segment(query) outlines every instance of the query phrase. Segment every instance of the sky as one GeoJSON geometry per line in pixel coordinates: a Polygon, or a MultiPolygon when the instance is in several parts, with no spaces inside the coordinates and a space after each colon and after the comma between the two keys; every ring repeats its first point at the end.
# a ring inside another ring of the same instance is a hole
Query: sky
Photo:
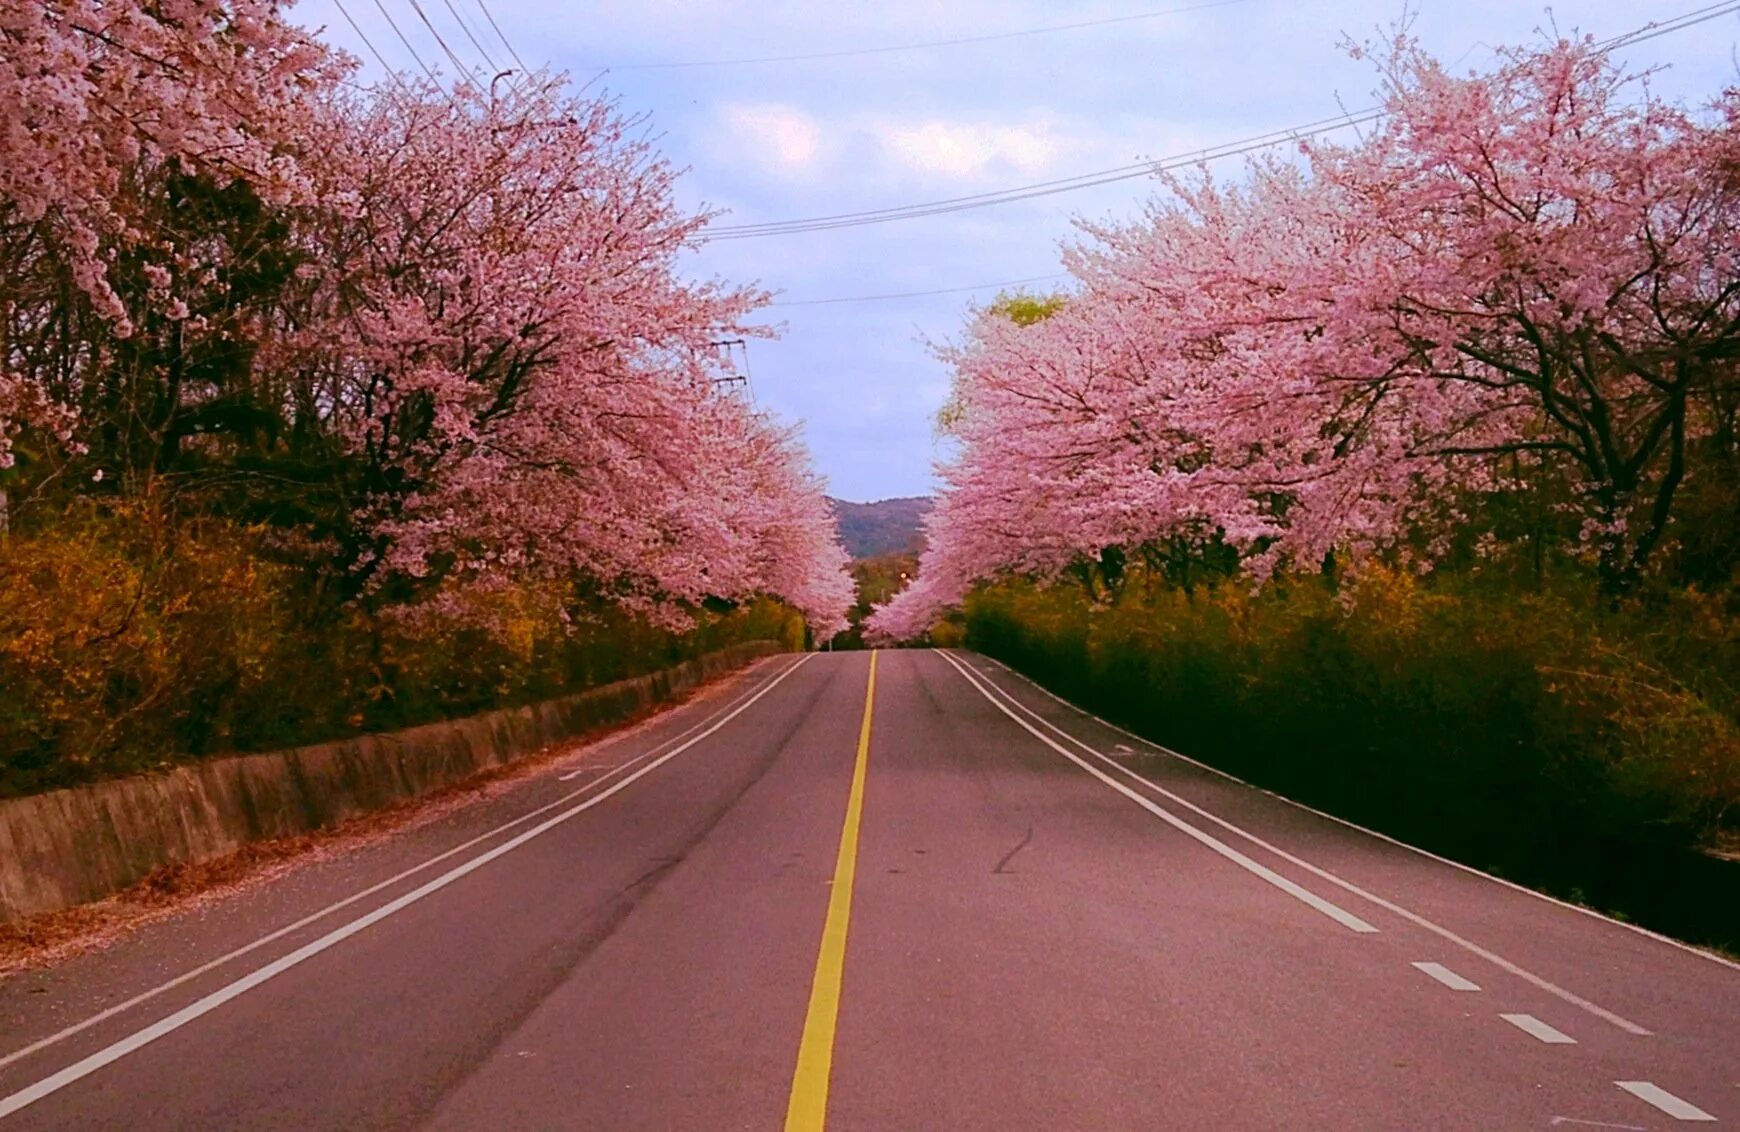
{"type": "MultiPolygon", "coordinates": [[[[1344,44],[1376,38],[1407,14],[1422,45],[1460,71],[1485,67],[1494,47],[1584,31],[1602,39],[1696,9],[1709,0],[1570,0],[1552,5],[1482,0],[1325,0],[1164,0],[815,3],[790,0],[301,0],[291,17],[362,59],[367,80],[426,61],[447,76],[457,71],[434,34],[468,67],[513,67],[506,42],[527,66],[553,68],[639,117],[682,176],[677,193],[686,210],[722,210],[718,226],[768,223],[957,198],[1170,158],[1366,108],[1378,84],[1372,64],[1351,59],[1344,44]]],[[[1135,218],[1159,188],[1144,176],[1092,188],[885,224],[707,242],[683,267],[690,275],[756,282],[778,296],[757,319],[779,335],[747,345],[752,390],[759,406],[799,426],[833,495],[860,501],[931,492],[935,463],[949,454],[932,427],[950,380],[932,349],[958,336],[971,308],[1014,280],[1033,290],[1059,286],[1059,246],[1078,238],[1075,222],[1135,218]]],[[[1733,14],[1629,47],[1620,57],[1665,96],[1697,105],[1739,79],[1740,16],[1733,14]]],[[[1243,157],[1214,161],[1216,176],[1237,177],[1243,157]]]]}

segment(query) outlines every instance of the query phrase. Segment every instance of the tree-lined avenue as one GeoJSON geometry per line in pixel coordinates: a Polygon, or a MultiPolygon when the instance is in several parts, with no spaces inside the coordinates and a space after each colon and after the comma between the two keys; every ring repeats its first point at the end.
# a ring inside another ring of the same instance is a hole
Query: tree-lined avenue
{"type": "Polygon", "coordinates": [[[1740,968],[1391,843],[1141,744],[970,652],[904,651],[772,658],[730,687],[427,825],[146,928],[107,950],[0,983],[0,1128],[825,1128],[1439,1128],[1660,1127],[1740,1113],[1740,968]]]}

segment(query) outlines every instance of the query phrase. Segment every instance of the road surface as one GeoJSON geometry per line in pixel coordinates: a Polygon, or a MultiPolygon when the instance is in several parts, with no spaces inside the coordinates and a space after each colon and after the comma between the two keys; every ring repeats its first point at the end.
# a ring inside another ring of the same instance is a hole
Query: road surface
{"type": "Polygon", "coordinates": [[[446,818],[140,931],[107,950],[0,983],[0,1129],[835,1129],[1654,1129],[1710,1120],[1740,1126],[1740,968],[1424,855],[1239,784],[1094,721],[975,653],[904,651],[771,657],[717,694],[446,818]]]}

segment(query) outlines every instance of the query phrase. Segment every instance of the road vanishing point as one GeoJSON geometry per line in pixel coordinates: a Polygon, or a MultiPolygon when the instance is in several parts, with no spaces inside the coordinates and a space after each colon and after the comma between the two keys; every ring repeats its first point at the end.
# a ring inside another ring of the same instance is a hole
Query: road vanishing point
{"type": "Polygon", "coordinates": [[[198,902],[99,951],[0,982],[0,1129],[389,1129],[809,1130],[1296,1129],[1652,1129],[1740,1121],[1740,966],[1444,861],[1268,794],[1114,730],[974,652],[913,650],[769,657],[718,690],[402,833],[309,861],[234,898],[198,902]]]}

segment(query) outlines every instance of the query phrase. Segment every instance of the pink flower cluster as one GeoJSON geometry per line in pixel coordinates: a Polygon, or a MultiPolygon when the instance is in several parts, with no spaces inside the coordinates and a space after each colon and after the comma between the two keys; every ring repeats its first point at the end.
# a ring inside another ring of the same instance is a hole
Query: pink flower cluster
{"type": "Polygon", "coordinates": [[[976,581],[1009,570],[1048,575],[1082,559],[1165,540],[1223,539],[1258,580],[1284,564],[1314,568],[1333,550],[1345,562],[1384,550],[1430,562],[1470,497],[1553,476],[1586,513],[1604,576],[1619,586],[1645,568],[1670,535],[1674,502],[1701,435],[1734,424],[1740,352],[1740,137],[1734,92],[1702,114],[1664,103],[1588,41],[1504,52],[1492,73],[1454,78],[1403,37],[1385,47],[1386,116],[1372,134],[1351,146],[1307,146],[1296,161],[1254,162],[1241,183],[1175,179],[1136,221],[1090,226],[1064,256],[1075,285],[1034,317],[1012,317],[1007,301],[978,312],[960,346],[943,351],[957,384],[946,421],[962,445],[928,525],[928,550],[917,583],[874,617],[871,629],[893,639],[919,635],[976,581]]]}
{"type": "Polygon", "coordinates": [[[767,299],[758,289],[684,278],[678,259],[696,245],[709,217],[677,210],[671,169],[613,104],[571,95],[562,77],[535,75],[451,89],[401,76],[369,92],[351,83],[352,64],[285,23],[276,0],[48,0],[0,10],[0,257],[19,268],[0,293],[0,343],[9,347],[0,385],[0,445],[23,430],[91,416],[119,397],[132,400],[119,483],[150,475],[193,445],[216,456],[228,442],[269,458],[290,442],[338,468],[354,574],[375,589],[388,579],[429,580],[425,593],[532,578],[579,578],[620,600],[666,616],[709,597],[783,596],[827,633],[842,623],[852,589],[821,487],[797,438],[721,387],[730,371],[715,342],[754,333],[744,318],[767,299]],[[207,187],[216,219],[177,207],[190,177],[207,187]],[[225,364],[162,363],[186,343],[205,343],[225,364]]]}

